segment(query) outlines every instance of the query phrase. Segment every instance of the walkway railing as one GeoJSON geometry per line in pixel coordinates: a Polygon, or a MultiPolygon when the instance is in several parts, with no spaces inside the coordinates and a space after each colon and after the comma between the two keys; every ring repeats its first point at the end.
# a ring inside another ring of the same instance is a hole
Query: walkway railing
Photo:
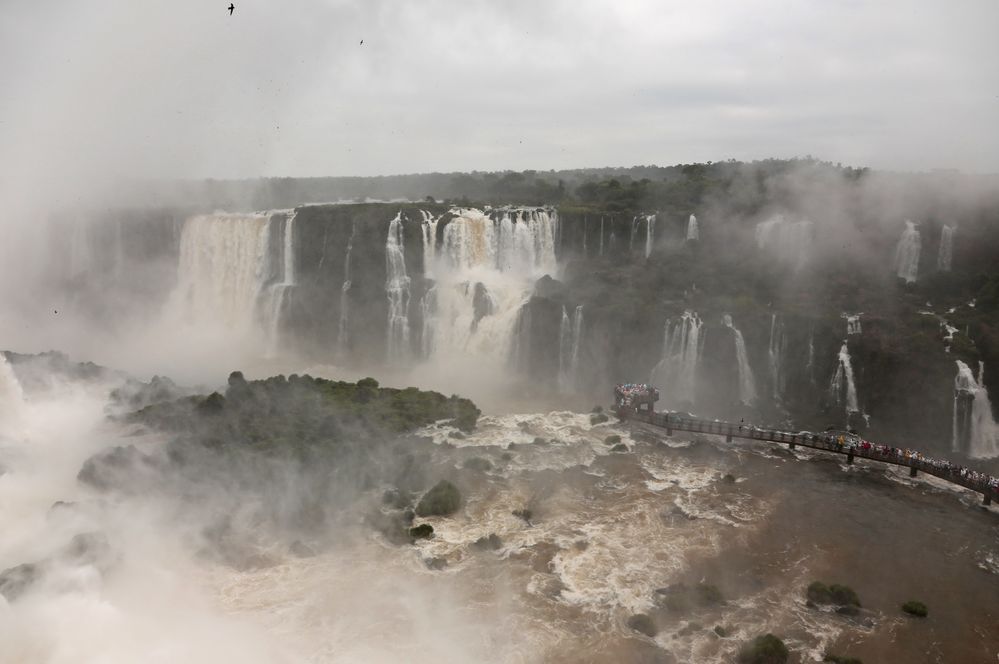
{"type": "Polygon", "coordinates": [[[619,408],[618,415],[623,418],[643,422],[666,429],[669,435],[674,430],[724,436],[729,443],[734,438],[740,438],[786,444],[792,449],[799,446],[847,455],[847,463],[851,463],[857,457],[911,468],[910,476],[914,477],[920,471],[983,494],[983,504],[990,505],[993,498],[999,500],[999,488],[990,484],[988,477],[977,478],[970,475],[975,472],[947,462],[934,462],[920,458],[910,451],[895,448],[862,441],[857,436],[828,432],[824,433],[802,432],[795,433],[721,421],[696,419],[669,412],[638,411],[631,408],[619,408]]]}

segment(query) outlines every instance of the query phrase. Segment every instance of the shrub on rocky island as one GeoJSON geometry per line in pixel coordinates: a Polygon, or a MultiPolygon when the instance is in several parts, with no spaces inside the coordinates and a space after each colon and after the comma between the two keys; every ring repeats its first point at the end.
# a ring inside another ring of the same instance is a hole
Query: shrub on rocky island
{"type": "Polygon", "coordinates": [[[739,664],[785,664],[789,657],[789,651],[781,640],[772,634],[768,634],[756,638],[740,650],[737,660],[739,664]]]}
{"type": "Polygon", "coordinates": [[[594,426],[600,424],[610,421],[607,415],[603,413],[596,413],[590,415],[590,424],[594,426]]]}
{"type": "Polygon", "coordinates": [[[806,591],[807,599],[815,604],[826,605],[835,605],[841,607],[862,607],[859,598],[854,590],[848,586],[837,584],[832,584],[828,586],[820,581],[814,581],[808,587],[806,591]]]}
{"type": "Polygon", "coordinates": [[[458,511],[461,505],[461,495],[456,486],[446,480],[442,480],[424,494],[418,503],[415,511],[417,515],[422,517],[433,516],[448,516],[458,511]]]}
{"type": "Polygon", "coordinates": [[[918,617],[926,617],[928,614],[928,610],[925,604],[921,602],[913,600],[905,602],[902,606],[902,610],[907,614],[918,617]]]}

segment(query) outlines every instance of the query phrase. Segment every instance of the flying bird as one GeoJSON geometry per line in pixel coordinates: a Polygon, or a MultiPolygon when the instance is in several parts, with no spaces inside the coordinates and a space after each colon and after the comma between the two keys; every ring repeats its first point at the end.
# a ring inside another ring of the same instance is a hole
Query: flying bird
{"type": "Polygon", "coordinates": [[[360,39],[360,44],[358,45],[363,45],[364,41],[363,38],[361,41],[360,39]]]}
{"type": "Polygon", "coordinates": [[[235,7],[233,3],[230,3],[228,10],[230,14],[232,17],[235,7]]]}

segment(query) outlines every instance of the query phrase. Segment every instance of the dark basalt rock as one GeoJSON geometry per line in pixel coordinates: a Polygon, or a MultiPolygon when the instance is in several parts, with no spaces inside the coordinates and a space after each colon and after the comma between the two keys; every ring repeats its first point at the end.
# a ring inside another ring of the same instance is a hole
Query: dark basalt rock
{"type": "Polygon", "coordinates": [[[856,658],[843,656],[827,653],[824,657],[823,662],[829,662],[835,664],[863,664],[862,660],[856,658]]]}
{"type": "Polygon", "coordinates": [[[627,446],[623,443],[618,443],[611,448],[610,452],[620,453],[629,451],[627,446]]]}
{"type": "Polygon", "coordinates": [[[482,550],[499,550],[502,546],[502,540],[497,534],[490,534],[490,535],[482,537],[475,541],[472,545],[474,548],[482,550]]]}
{"type": "Polygon", "coordinates": [[[917,617],[926,617],[928,614],[928,610],[925,604],[921,602],[913,600],[910,600],[903,604],[901,608],[907,614],[917,617]]]}
{"type": "Polygon", "coordinates": [[[596,425],[605,423],[609,421],[609,417],[603,413],[596,413],[590,415],[590,424],[594,426],[596,425]]]}
{"type": "Polygon", "coordinates": [[[519,509],[512,511],[512,515],[517,517],[523,520],[529,525],[531,525],[531,521],[533,514],[530,509],[525,508],[523,509],[519,509]]]}
{"type": "Polygon", "coordinates": [[[493,465],[491,461],[482,457],[474,457],[467,459],[463,462],[462,467],[466,469],[473,470],[481,472],[485,472],[493,469],[493,465]]]}
{"type": "Polygon", "coordinates": [[[621,436],[616,434],[607,436],[604,440],[604,443],[611,446],[616,445],[622,441],[621,436]]]}
{"type": "Polygon", "coordinates": [[[649,637],[655,637],[658,632],[658,630],[652,618],[646,614],[635,614],[627,618],[626,625],[631,629],[649,637]]]}
{"type": "Polygon", "coordinates": [[[433,527],[429,524],[424,523],[408,529],[408,532],[410,537],[415,540],[422,539],[429,539],[433,537],[434,533],[433,527]]]}
{"type": "Polygon", "coordinates": [[[442,480],[422,496],[416,507],[415,513],[420,517],[433,516],[448,516],[458,511],[461,506],[461,495],[456,486],[446,480],[442,480]]]}

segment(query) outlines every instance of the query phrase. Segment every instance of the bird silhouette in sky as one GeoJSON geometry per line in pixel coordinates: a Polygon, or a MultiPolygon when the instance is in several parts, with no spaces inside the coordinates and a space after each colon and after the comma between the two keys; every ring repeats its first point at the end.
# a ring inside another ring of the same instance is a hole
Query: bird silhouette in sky
{"type": "Polygon", "coordinates": [[[228,10],[230,14],[232,17],[235,7],[233,3],[230,3],[228,10]]]}
{"type": "Polygon", "coordinates": [[[363,45],[364,41],[363,38],[361,41],[360,39],[360,44],[358,45],[363,45]]]}

